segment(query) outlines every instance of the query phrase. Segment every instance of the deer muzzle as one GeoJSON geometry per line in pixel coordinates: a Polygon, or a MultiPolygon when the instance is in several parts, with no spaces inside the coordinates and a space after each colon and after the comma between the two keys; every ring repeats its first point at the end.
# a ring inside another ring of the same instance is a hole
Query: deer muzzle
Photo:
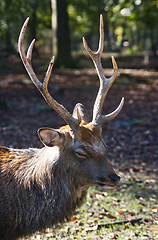
{"type": "Polygon", "coordinates": [[[114,173],[109,175],[105,178],[104,177],[100,177],[97,181],[97,185],[98,185],[105,188],[114,188],[118,185],[121,178],[121,177],[114,173]]]}

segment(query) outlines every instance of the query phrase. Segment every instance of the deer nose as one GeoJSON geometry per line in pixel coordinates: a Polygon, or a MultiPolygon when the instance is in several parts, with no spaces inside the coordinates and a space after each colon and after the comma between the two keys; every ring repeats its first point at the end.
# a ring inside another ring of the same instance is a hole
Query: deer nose
{"type": "Polygon", "coordinates": [[[109,175],[109,177],[114,184],[117,184],[120,180],[121,179],[120,176],[119,176],[116,174],[111,174],[113,175],[109,175]]]}

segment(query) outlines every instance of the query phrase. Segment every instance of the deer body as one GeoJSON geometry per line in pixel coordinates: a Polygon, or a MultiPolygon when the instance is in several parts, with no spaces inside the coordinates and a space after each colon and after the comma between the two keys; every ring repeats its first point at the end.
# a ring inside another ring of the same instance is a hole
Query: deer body
{"type": "Polygon", "coordinates": [[[23,150],[0,147],[0,239],[6,240],[15,239],[32,234],[37,231],[41,231],[49,227],[54,227],[68,220],[70,220],[76,208],[82,204],[86,196],[88,188],[92,186],[104,186],[114,188],[118,183],[120,178],[114,171],[107,159],[107,148],[101,136],[102,131],[101,127],[105,122],[109,121],[118,115],[123,105],[123,98],[117,109],[113,112],[107,115],[102,115],[101,110],[105,97],[117,74],[117,66],[113,57],[114,73],[110,79],[105,78],[102,72],[100,58],[103,48],[103,21],[101,16],[100,31],[100,45],[97,53],[93,53],[88,47],[84,39],[85,47],[95,64],[100,80],[100,88],[94,105],[92,121],[90,123],[87,111],[82,104],[76,104],[72,115],[61,105],[52,98],[47,90],[47,86],[53,63],[53,59],[50,63],[43,84],[39,81],[32,68],[31,61],[32,50],[34,41],[31,43],[26,56],[23,47],[23,39],[28,21],[28,18],[24,24],[19,37],[19,50],[23,63],[33,82],[42,94],[47,102],[58,112],[68,125],[62,127],[58,129],[46,128],[42,128],[38,130],[38,134],[41,141],[45,146],[41,149],[36,149],[32,148],[23,150]]]}
{"type": "MultiPolygon", "coordinates": [[[[0,164],[2,183],[0,186],[0,209],[2,209],[0,216],[0,239],[12,239],[33,233],[38,230],[43,230],[46,228],[51,227],[70,219],[74,213],[75,209],[81,205],[86,196],[87,191],[90,186],[108,184],[114,187],[119,178],[114,181],[106,176],[110,172],[111,176],[116,176],[110,165],[106,159],[107,148],[103,144],[97,132],[94,132],[92,126],[90,129],[82,126],[75,139],[68,127],[64,127],[59,130],[60,135],[60,144],[57,146],[46,146],[41,149],[29,149],[23,150],[15,149],[11,149],[3,147],[0,148],[0,164]],[[82,151],[82,149],[86,149],[89,159],[80,159],[76,154],[77,151],[82,151]],[[92,147],[92,143],[97,146],[98,147],[92,147]]],[[[51,131],[50,129],[46,129],[47,131],[51,131]]],[[[55,141],[52,145],[56,145],[55,141]]]]}

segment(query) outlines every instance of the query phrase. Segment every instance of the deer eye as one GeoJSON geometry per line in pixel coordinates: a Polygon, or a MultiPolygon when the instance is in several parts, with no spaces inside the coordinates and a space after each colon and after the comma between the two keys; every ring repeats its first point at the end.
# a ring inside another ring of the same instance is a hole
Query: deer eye
{"type": "Polygon", "coordinates": [[[88,158],[88,154],[84,151],[81,149],[79,149],[75,151],[77,156],[80,158],[88,158]]]}

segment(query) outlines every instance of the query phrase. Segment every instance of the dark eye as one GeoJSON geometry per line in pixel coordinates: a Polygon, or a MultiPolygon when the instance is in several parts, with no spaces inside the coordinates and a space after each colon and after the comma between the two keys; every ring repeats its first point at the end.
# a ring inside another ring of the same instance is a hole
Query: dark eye
{"type": "Polygon", "coordinates": [[[88,158],[88,156],[86,152],[81,149],[79,149],[75,151],[77,156],[80,158],[88,158]]]}

